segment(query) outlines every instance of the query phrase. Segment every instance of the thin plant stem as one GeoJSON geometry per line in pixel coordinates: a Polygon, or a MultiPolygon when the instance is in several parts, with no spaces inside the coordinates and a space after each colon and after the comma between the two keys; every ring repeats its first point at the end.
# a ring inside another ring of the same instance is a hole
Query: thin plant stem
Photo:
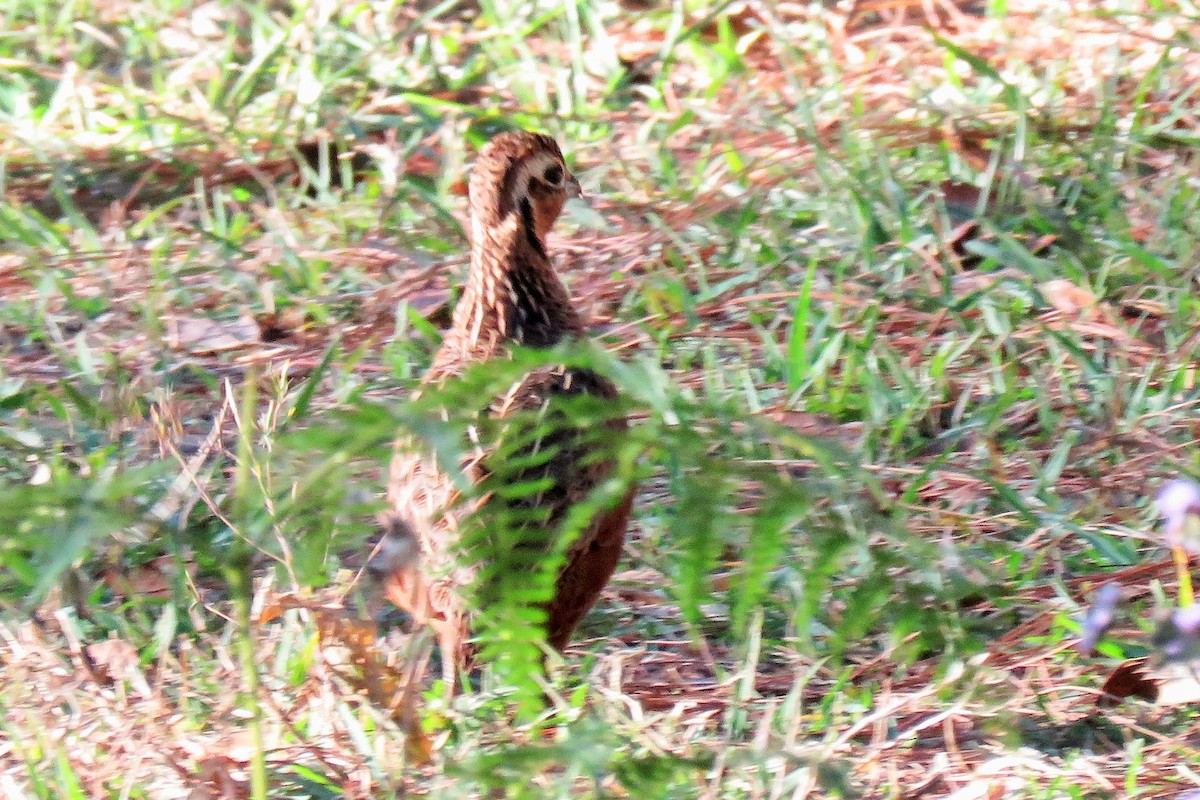
{"type": "Polygon", "coordinates": [[[252,800],[267,800],[267,778],[262,727],[262,710],[258,700],[260,684],[254,650],[253,622],[251,618],[252,588],[251,567],[254,548],[249,538],[253,531],[251,491],[253,485],[250,467],[253,456],[253,431],[257,401],[257,371],[252,368],[245,375],[238,424],[238,456],[236,468],[234,493],[236,516],[242,523],[242,535],[233,537],[231,562],[227,569],[236,613],[237,632],[235,645],[244,687],[243,705],[249,713],[248,723],[253,744],[250,768],[252,800]]]}
{"type": "Polygon", "coordinates": [[[1194,594],[1190,574],[1190,561],[1188,552],[1182,546],[1174,546],[1172,550],[1179,580],[1179,604],[1181,608],[1190,607],[1194,602],[1194,594]]]}

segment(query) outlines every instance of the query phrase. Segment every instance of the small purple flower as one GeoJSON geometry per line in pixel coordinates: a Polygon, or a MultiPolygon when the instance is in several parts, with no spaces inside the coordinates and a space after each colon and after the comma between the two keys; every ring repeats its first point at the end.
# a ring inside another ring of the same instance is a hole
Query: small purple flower
{"type": "Polygon", "coordinates": [[[1175,625],[1183,634],[1195,637],[1200,634],[1200,604],[1193,604],[1193,605],[1175,610],[1173,615],[1175,625]]]}
{"type": "Polygon", "coordinates": [[[1076,647],[1083,653],[1091,653],[1100,639],[1111,626],[1114,620],[1116,607],[1121,595],[1120,585],[1113,583],[1105,583],[1095,594],[1092,605],[1087,611],[1081,625],[1081,635],[1076,647]]]}
{"type": "Polygon", "coordinates": [[[1190,552],[1200,552],[1200,484],[1188,479],[1175,479],[1164,484],[1158,494],[1156,501],[1160,515],[1165,519],[1165,534],[1168,545],[1172,547],[1182,547],[1190,552]]]}
{"type": "Polygon", "coordinates": [[[1169,663],[1174,663],[1195,660],[1200,653],[1200,605],[1194,604],[1185,608],[1177,609],[1162,618],[1151,640],[1158,647],[1165,661],[1169,663]]]}

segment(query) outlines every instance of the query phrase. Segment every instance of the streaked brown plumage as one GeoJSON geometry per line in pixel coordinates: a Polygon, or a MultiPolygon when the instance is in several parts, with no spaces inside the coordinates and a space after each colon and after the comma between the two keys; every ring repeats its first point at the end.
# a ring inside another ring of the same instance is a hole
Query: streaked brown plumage
{"type": "MultiPolygon", "coordinates": [[[[546,254],[545,238],[569,196],[578,196],[579,184],[567,169],[558,146],[549,136],[523,132],[498,135],[481,150],[470,178],[471,256],[468,278],[450,328],[423,382],[427,392],[473,363],[504,355],[509,344],[545,348],[584,335],[584,324],[546,254]]],[[[401,442],[390,467],[387,510],[383,516],[384,537],[372,561],[372,570],[383,575],[388,598],[437,631],[448,686],[463,661],[469,629],[459,591],[473,576],[470,568],[455,564],[454,549],[471,506],[460,499],[454,478],[440,469],[432,459],[405,448],[401,442]]],[[[614,570],[621,551],[633,491],[614,507],[596,515],[570,548],[548,609],[547,637],[550,646],[562,650],[585,612],[591,607],[614,570]]],[[[557,443],[562,448],[536,474],[553,476],[554,484],[533,499],[553,530],[570,507],[584,499],[612,471],[612,463],[590,459],[568,430],[557,443]]],[[[558,368],[535,371],[494,402],[489,413],[503,416],[515,410],[537,410],[553,395],[587,393],[611,400],[617,396],[612,383],[588,370],[558,368]]],[[[476,453],[462,468],[475,484],[487,473],[487,453],[476,453]]],[[[624,419],[610,424],[615,432],[625,429],[624,419]]]]}

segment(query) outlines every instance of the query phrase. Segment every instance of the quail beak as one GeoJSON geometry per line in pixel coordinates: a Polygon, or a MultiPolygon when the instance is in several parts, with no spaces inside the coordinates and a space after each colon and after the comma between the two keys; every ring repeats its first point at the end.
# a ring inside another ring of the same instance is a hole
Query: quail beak
{"type": "Polygon", "coordinates": [[[585,199],[583,195],[581,187],[577,178],[573,175],[568,175],[566,182],[566,190],[568,198],[585,199]]]}

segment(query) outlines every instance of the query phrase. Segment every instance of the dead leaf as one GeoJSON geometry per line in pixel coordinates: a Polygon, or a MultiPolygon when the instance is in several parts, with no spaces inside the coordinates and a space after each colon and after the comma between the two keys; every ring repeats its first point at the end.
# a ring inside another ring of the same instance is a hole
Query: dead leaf
{"type": "Polygon", "coordinates": [[[136,649],[129,642],[116,638],[104,640],[87,645],[85,649],[97,676],[102,676],[109,682],[120,678],[138,662],[138,655],[136,649]]]}
{"type": "Polygon", "coordinates": [[[139,655],[135,647],[123,639],[111,638],[87,645],[83,650],[83,662],[92,679],[103,685],[125,683],[142,698],[150,698],[153,693],[140,664],[139,655]]]}
{"type": "Polygon", "coordinates": [[[424,672],[424,659],[419,659],[404,672],[383,661],[376,646],[377,628],[374,622],[351,617],[343,611],[319,608],[312,610],[317,621],[320,639],[324,645],[340,645],[348,651],[350,665],[358,670],[338,670],[344,679],[358,691],[363,692],[374,705],[389,710],[391,718],[405,732],[405,747],[408,758],[417,764],[426,764],[432,759],[432,743],[422,727],[419,712],[419,681],[424,672]]]}
{"type": "Polygon", "coordinates": [[[740,38],[761,29],[763,25],[756,12],[749,3],[736,3],[726,8],[719,16],[701,27],[701,36],[709,40],[715,40],[719,38],[721,21],[725,21],[735,37],[740,38]]]}
{"type": "Polygon", "coordinates": [[[847,447],[855,447],[859,441],[862,433],[862,423],[840,423],[826,415],[811,412],[788,409],[768,410],[767,415],[774,421],[792,429],[805,436],[818,437],[835,440],[847,447]]]}
{"type": "Polygon", "coordinates": [[[277,603],[269,603],[265,604],[256,617],[255,622],[258,624],[265,624],[273,621],[281,617],[285,610],[284,605],[277,603]]]}
{"type": "Polygon", "coordinates": [[[1065,315],[1076,316],[1091,320],[1098,316],[1098,299],[1089,289],[1075,285],[1071,281],[1064,279],[1056,279],[1044,283],[1039,287],[1040,291],[1053,308],[1065,315]]]}
{"type": "Polygon", "coordinates": [[[290,337],[303,329],[306,319],[305,311],[300,306],[289,306],[281,311],[259,314],[255,320],[258,326],[261,341],[269,343],[279,341],[290,337]]]}
{"type": "MultiPolygon", "coordinates": [[[[114,568],[106,570],[103,577],[105,585],[120,598],[137,597],[164,597],[170,594],[174,578],[178,571],[176,557],[167,555],[158,557],[124,571],[114,568]]],[[[196,567],[194,562],[188,561],[185,566],[189,574],[194,574],[196,567]]]]}
{"type": "Polygon", "coordinates": [[[235,762],[226,755],[211,755],[198,761],[195,779],[196,783],[189,795],[189,800],[243,800],[250,797],[250,785],[248,780],[234,776],[235,762]]]}
{"type": "Polygon", "coordinates": [[[984,198],[983,193],[979,188],[973,184],[956,181],[945,181],[938,186],[948,212],[952,218],[963,219],[973,218],[982,213],[986,214],[990,210],[994,210],[994,205],[991,196],[984,198]]]}
{"type": "Polygon", "coordinates": [[[236,320],[222,321],[193,317],[167,319],[167,344],[177,349],[185,349],[193,353],[202,354],[240,349],[256,345],[261,341],[258,323],[248,314],[244,313],[236,320]]]}
{"type": "Polygon", "coordinates": [[[1102,688],[1103,694],[1096,703],[1099,708],[1112,708],[1131,696],[1153,703],[1157,701],[1159,694],[1158,683],[1147,673],[1145,659],[1139,658],[1129,660],[1117,667],[1104,683],[1102,688]]]}

